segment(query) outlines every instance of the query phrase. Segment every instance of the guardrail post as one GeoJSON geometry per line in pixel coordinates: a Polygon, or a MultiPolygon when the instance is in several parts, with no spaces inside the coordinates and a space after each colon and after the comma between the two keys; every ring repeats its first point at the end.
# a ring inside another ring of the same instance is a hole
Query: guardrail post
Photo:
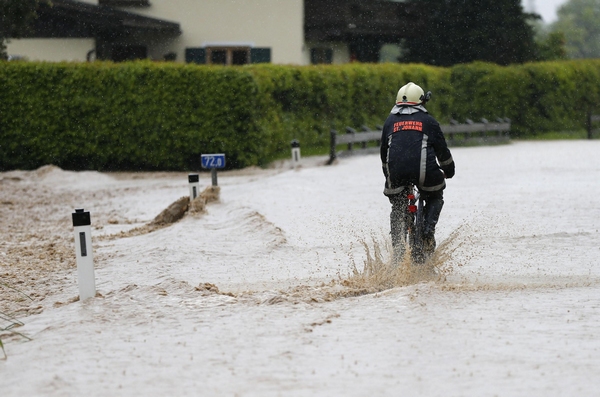
{"type": "Polygon", "coordinates": [[[330,131],[330,158],[328,162],[328,166],[332,164],[336,157],[336,148],[337,144],[336,143],[337,131],[333,129],[331,130],[330,131]]]}
{"type": "MultiPolygon", "coordinates": [[[[466,132],[465,135],[465,139],[468,140],[471,138],[471,132],[466,132]]],[[[471,125],[475,123],[470,119],[466,119],[465,122],[465,124],[471,125]]]]}
{"type": "Polygon", "coordinates": [[[591,111],[588,111],[587,114],[586,126],[587,128],[587,137],[588,139],[592,139],[593,132],[592,125],[592,115],[591,111]]]}
{"type": "MultiPolygon", "coordinates": [[[[497,129],[499,130],[495,132],[497,132],[497,136],[498,138],[502,138],[502,135],[503,133],[501,129],[497,129]]],[[[498,117],[497,119],[496,117],[496,122],[499,123],[504,123],[504,121],[503,119],[498,117]]]]}
{"type": "MultiPolygon", "coordinates": [[[[346,133],[349,134],[355,134],[356,132],[353,128],[349,127],[346,127],[346,133]]],[[[353,148],[353,142],[349,142],[348,145],[348,151],[352,152],[353,148]]]]}
{"type": "Polygon", "coordinates": [[[509,118],[504,118],[504,122],[509,124],[508,128],[505,133],[505,137],[506,135],[507,139],[510,135],[510,127],[511,119],[509,118]]]}
{"type": "MultiPolygon", "coordinates": [[[[452,144],[454,143],[454,133],[450,133],[452,134],[449,134],[449,143],[452,144]]],[[[453,119],[450,119],[449,123],[451,124],[449,125],[457,125],[459,124],[457,120],[453,119]]]]}
{"type": "MultiPolygon", "coordinates": [[[[361,128],[363,129],[361,130],[365,132],[369,132],[371,131],[369,127],[365,125],[364,124],[361,128]]],[[[366,150],[368,141],[363,141],[362,143],[361,141],[361,148],[366,150]]]]}
{"type": "Polygon", "coordinates": [[[480,132],[480,136],[483,138],[485,138],[487,136],[489,125],[488,125],[489,123],[487,119],[483,118],[481,118],[481,122],[483,123],[485,128],[480,132]]]}

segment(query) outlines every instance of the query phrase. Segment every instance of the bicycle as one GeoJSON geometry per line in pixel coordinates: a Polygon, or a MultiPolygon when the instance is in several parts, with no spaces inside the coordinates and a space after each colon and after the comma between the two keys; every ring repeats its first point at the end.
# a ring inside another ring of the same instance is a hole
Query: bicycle
{"type": "Polygon", "coordinates": [[[407,184],[400,194],[400,198],[402,205],[401,209],[404,216],[401,222],[400,228],[401,232],[401,241],[396,244],[400,245],[397,255],[402,259],[406,245],[410,250],[411,258],[414,263],[420,265],[424,263],[428,257],[424,249],[424,201],[417,188],[414,184],[407,184]]]}

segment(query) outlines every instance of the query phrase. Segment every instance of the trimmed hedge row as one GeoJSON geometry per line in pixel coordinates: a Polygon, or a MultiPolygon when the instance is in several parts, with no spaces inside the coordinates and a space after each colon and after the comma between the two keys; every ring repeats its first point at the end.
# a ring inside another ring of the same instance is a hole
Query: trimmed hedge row
{"type": "Polygon", "coordinates": [[[1,63],[0,68],[0,169],[23,168],[28,169],[51,163],[66,169],[134,170],[141,169],[152,170],[156,169],[171,170],[197,168],[200,153],[225,151],[233,168],[256,164],[266,153],[260,141],[268,138],[257,125],[253,109],[257,100],[256,84],[249,73],[238,69],[197,67],[168,64],[135,63],[122,65],[106,63],[77,64],[17,63],[1,63]]]}
{"type": "Polygon", "coordinates": [[[476,63],[446,68],[417,65],[384,64],[380,65],[352,64],[337,66],[302,66],[256,65],[241,67],[220,67],[142,62],[119,64],[105,63],[69,64],[0,62],[0,169],[31,169],[50,163],[68,169],[127,170],[180,170],[199,169],[199,153],[222,152],[227,153],[228,167],[235,168],[260,164],[289,148],[289,140],[297,138],[304,147],[326,146],[331,128],[343,130],[345,126],[381,125],[393,105],[398,88],[410,80],[435,93],[427,109],[441,121],[503,117],[513,119],[513,132],[519,135],[583,128],[587,111],[600,104],[600,60],[524,64],[506,67],[483,63],[476,63]]]}
{"type": "Polygon", "coordinates": [[[303,145],[314,146],[325,145],[329,143],[331,128],[343,131],[346,126],[376,125],[382,124],[393,106],[398,89],[408,81],[418,81],[439,93],[439,100],[431,103],[431,110],[438,112],[447,111],[449,106],[443,93],[449,91],[448,78],[450,70],[420,65],[406,65],[402,67],[391,64],[381,65],[308,66],[257,65],[244,69],[253,75],[258,86],[260,102],[256,117],[263,130],[270,130],[272,135],[285,137],[284,141],[280,142],[277,150],[289,149],[289,140],[298,139],[303,145]]]}
{"type": "Polygon", "coordinates": [[[466,65],[458,65],[452,68],[450,84],[453,88],[454,100],[451,113],[453,117],[460,120],[467,118],[475,119],[494,116],[509,117],[512,121],[512,136],[532,136],[542,132],[584,129],[587,111],[600,113],[600,60],[586,60],[584,61],[565,61],[534,63],[504,67],[491,64],[477,63],[466,65]]]}

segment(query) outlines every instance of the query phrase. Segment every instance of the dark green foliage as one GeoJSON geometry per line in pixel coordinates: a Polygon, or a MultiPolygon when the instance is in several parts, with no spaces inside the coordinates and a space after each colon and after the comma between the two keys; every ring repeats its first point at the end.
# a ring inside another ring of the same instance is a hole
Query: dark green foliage
{"type": "Polygon", "coordinates": [[[565,35],[561,32],[549,32],[546,37],[537,42],[537,51],[536,60],[541,61],[564,60],[568,58],[567,55],[565,35]]]}
{"type": "Polygon", "coordinates": [[[125,63],[59,64],[19,62],[0,62],[0,169],[32,169],[49,163],[68,169],[127,170],[182,170],[199,169],[199,154],[225,152],[229,168],[263,164],[274,157],[288,154],[291,139],[299,139],[304,149],[327,147],[331,128],[343,132],[346,126],[358,128],[365,124],[372,128],[383,123],[395,101],[397,90],[411,80],[434,93],[426,108],[440,121],[508,117],[514,122],[512,134],[526,136],[548,131],[583,129],[587,110],[600,115],[600,60],[560,61],[507,66],[479,62],[443,68],[414,64],[363,64],[304,66],[258,65],[239,67],[218,67],[145,62],[125,63]]]}
{"type": "Polygon", "coordinates": [[[590,111],[600,114],[600,75],[600,60],[583,62],[578,61],[535,63],[527,64],[522,67],[530,75],[530,85],[527,95],[528,101],[522,111],[523,117],[522,125],[524,130],[530,131],[534,134],[544,131],[553,131],[572,130],[585,128],[586,113],[590,111]]]}
{"type": "Polygon", "coordinates": [[[452,70],[451,83],[455,90],[455,102],[452,115],[463,121],[467,117],[475,120],[482,117],[491,118],[498,116],[511,118],[513,124],[511,132],[513,136],[530,136],[549,131],[577,130],[585,127],[585,114],[589,111],[600,113],[600,67],[600,60],[591,60],[586,62],[564,61],[530,63],[508,67],[482,63],[455,66],[452,70]]]}
{"type": "Polygon", "coordinates": [[[403,57],[403,62],[422,62],[433,65],[446,66],[477,61],[484,61],[505,65],[524,62],[535,59],[536,47],[533,30],[526,20],[534,17],[523,12],[520,0],[408,0],[423,10],[421,15],[426,21],[426,28],[414,37],[406,39],[404,46],[407,54],[403,57]]]}
{"type": "Polygon", "coordinates": [[[345,126],[377,125],[382,123],[393,105],[398,88],[410,80],[436,92],[437,99],[431,103],[431,110],[443,113],[450,108],[449,70],[421,65],[392,65],[296,66],[257,65],[245,67],[217,67],[140,62],[119,64],[105,63],[84,64],[4,63],[0,67],[0,169],[35,168],[45,164],[54,164],[66,169],[133,170],[183,170],[197,167],[200,153],[226,152],[228,166],[235,168],[262,163],[288,150],[291,139],[299,139],[304,147],[327,146],[331,127],[343,131],[345,126]]]}
{"type": "Polygon", "coordinates": [[[514,129],[518,130],[521,117],[522,106],[527,100],[527,91],[530,84],[529,75],[520,67],[505,67],[494,64],[477,62],[472,64],[458,65],[452,68],[451,84],[454,88],[453,94],[455,101],[453,108],[452,117],[461,122],[468,118],[478,122],[482,117],[492,121],[498,118],[509,118],[513,121],[514,129]]]}
{"type": "Polygon", "coordinates": [[[52,164],[69,169],[163,169],[168,170],[198,168],[200,153],[223,152],[228,153],[228,164],[233,167],[241,167],[256,163],[266,154],[261,142],[265,137],[256,124],[253,111],[257,98],[256,85],[249,74],[233,68],[216,68],[140,62],[124,64],[97,63],[85,64],[0,63],[0,169],[21,168],[34,168],[44,164],[52,164]]]}
{"type": "Polygon", "coordinates": [[[434,110],[449,108],[446,100],[450,97],[443,93],[449,89],[446,77],[449,70],[421,65],[375,65],[349,64],[341,66],[322,65],[316,66],[286,66],[268,65],[254,66],[247,69],[256,79],[260,92],[261,104],[257,115],[264,130],[274,130],[275,135],[285,137],[285,141],[272,149],[288,148],[290,139],[298,139],[306,145],[313,146],[326,145],[329,141],[331,128],[342,132],[346,126],[357,126],[367,125],[373,128],[384,121],[394,104],[398,89],[409,81],[413,81],[428,89],[439,93],[439,100],[432,104],[434,110]]]}

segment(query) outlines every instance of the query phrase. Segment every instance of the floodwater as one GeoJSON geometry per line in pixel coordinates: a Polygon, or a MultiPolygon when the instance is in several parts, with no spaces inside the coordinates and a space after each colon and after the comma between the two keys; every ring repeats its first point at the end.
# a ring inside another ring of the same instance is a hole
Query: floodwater
{"type": "MultiPolygon", "coordinates": [[[[30,395],[61,396],[148,395],[310,396],[314,395],[531,396],[597,395],[600,372],[600,232],[600,141],[560,141],[552,142],[518,142],[511,145],[452,149],[458,174],[449,181],[437,235],[439,246],[433,261],[437,274],[419,274],[405,266],[389,266],[389,204],[383,194],[383,178],[377,154],[342,159],[332,166],[324,166],[322,159],[308,158],[294,171],[284,163],[272,168],[219,173],[220,200],[159,229],[144,227],[169,205],[188,193],[187,173],[126,173],[68,172],[49,165],[34,171],[0,172],[0,313],[9,314],[0,325],[4,329],[19,321],[22,325],[0,333],[8,359],[0,361],[0,389],[5,396],[30,395]],[[78,296],[71,212],[78,207],[91,212],[97,297],[80,303],[78,296]]],[[[202,173],[200,185],[210,185],[210,174],[202,173]]]]}

